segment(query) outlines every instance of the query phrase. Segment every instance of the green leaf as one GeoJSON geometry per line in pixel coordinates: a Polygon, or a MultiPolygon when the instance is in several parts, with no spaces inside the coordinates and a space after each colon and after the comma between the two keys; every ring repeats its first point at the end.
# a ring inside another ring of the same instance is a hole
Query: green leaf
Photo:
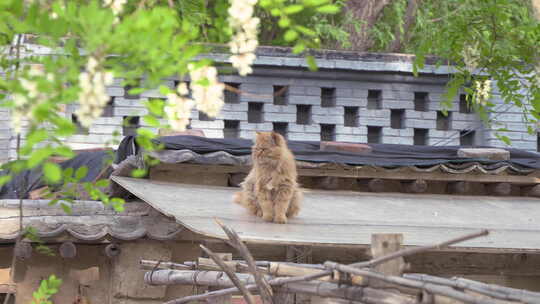
{"type": "Polygon", "coordinates": [[[145,115],[143,118],[143,120],[148,126],[157,128],[160,127],[160,123],[158,119],[154,116],[150,115],[145,115]]]}
{"type": "Polygon", "coordinates": [[[62,171],[61,167],[57,164],[56,163],[46,162],[43,166],[43,170],[44,176],[46,181],[50,183],[56,183],[60,181],[62,176],[62,171]]]}
{"type": "Polygon", "coordinates": [[[62,208],[65,213],[70,214],[72,213],[72,209],[70,205],[64,203],[60,203],[61,208],[62,208]]]}
{"type": "Polygon", "coordinates": [[[294,28],[300,32],[308,36],[316,36],[317,33],[314,31],[308,28],[303,26],[298,25],[294,27],[294,28]]]}
{"type": "Polygon", "coordinates": [[[147,170],[143,169],[135,169],[131,171],[131,176],[137,178],[141,178],[146,176],[147,174],[147,170]]]}
{"type": "Polygon", "coordinates": [[[109,186],[110,183],[108,179],[103,179],[96,181],[95,184],[96,187],[104,188],[109,186]]]}
{"type": "Polygon", "coordinates": [[[283,10],[285,14],[289,15],[298,13],[302,11],[304,7],[302,5],[296,4],[295,5],[291,5],[284,8],[284,10],[283,10]]]}
{"type": "Polygon", "coordinates": [[[75,173],[75,179],[79,181],[83,179],[87,175],[88,171],[88,167],[86,166],[82,166],[78,168],[75,173]]]}
{"type": "Polygon", "coordinates": [[[163,113],[164,101],[160,99],[150,99],[146,104],[146,106],[150,113],[156,116],[163,116],[163,113]]]}
{"type": "Polygon", "coordinates": [[[286,28],[290,26],[291,22],[291,20],[290,19],[286,17],[283,17],[279,19],[278,23],[279,27],[284,28],[286,28]]]}
{"type": "Polygon", "coordinates": [[[110,201],[110,202],[112,206],[115,210],[117,212],[123,212],[124,210],[124,206],[125,202],[123,199],[114,197],[110,201]]]}
{"type": "Polygon", "coordinates": [[[7,175],[2,175],[4,176],[0,176],[0,187],[4,185],[10,181],[11,181],[12,177],[13,176],[7,175]]]}
{"type": "Polygon", "coordinates": [[[292,29],[290,29],[286,31],[284,35],[284,39],[289,42],[292,41],[296,40],[298,37],[298,32],[292,29]]]}
{"type": "Polygon", "coordinates": [[[54,150],[53,149],[49,147],[45,147],[37,150],[34,150],[30,156],[27,164],[28,168],[34,168],[37,166],[52,155],[54,150]]]}
{"type": "Polygon", "coordinates": [[[330,4],[328,5],[321,6],[316,9],[317,11],[317,12],[325,14],[335,14],[339,12],[340,11],[340,7],[335,5],[330,4]]]}
{"type": "Polygon", "coordinates": [[[46,129],[38,129],[29,133],[27,137],[27,142],[29,145],[33,145],[45,140],[48,138],[48,133],[46,129]]]}
{"type": "Polygon", "coordinates": [[[59,146],[61,147],[56,147],[54,150],[54,154],[58,155],[59,156],[70,158],[72,158],[76,155],[75,154],[71,148],[67,146],[59,146]]]}
{"type": "Polygon", "coordinates": [[[308,65],[309,70],[312,71],[317,71],[318,69],[315,59],[313,56],[309,55],[310,56],[306,56],[306,60],[308,65]]]}
{"type": "Polygon", "coordinates": [[[304,51],[306,48],[305,44],[304,44],[300,42],[301,43],[297,43],[293,48],[293,52],[294,54],[298,54],[304,51]]]}

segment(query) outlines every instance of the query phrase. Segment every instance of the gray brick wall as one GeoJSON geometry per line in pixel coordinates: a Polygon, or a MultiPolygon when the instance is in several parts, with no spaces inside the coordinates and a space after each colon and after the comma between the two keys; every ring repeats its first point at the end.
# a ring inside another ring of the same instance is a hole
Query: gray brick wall
{"type": "MultiPolygon", "coordinates": [[[[281,128],[286,123],[287,137],[292,140],[321,140],[321,130],[335,130],[333,136],[337,141],[364,142],[377,137],[369,134],[368,129],[380,131],[379,142],[395,144],[415,144],[415,129],[427,129],[426,138],[421,139],[428,145],[457,145],[468,143],[501,147],[506,145],[495,137],[497,127],[509,129],[500,133],[511,138],[513,147],[534,151],[537,149],[537,134],[527,134],[522,112],[518,109],[504,104],[497,94],[493,96],[496,112],[491,116],[502,124],[485,129],[476,114],[460,113],[459,95],[449,109],[451,116],[443,129],[439,128],[437,111],[440,111],[448,73],[447,67],[426,66],[421,77],[416,78],[411,75],[412,65],[407,60],[371,61],[354,60],[340,59],[318,59],[318,65],[323,68],[317,72],[306,72],[304,60],[281,54],[275,55],[262,54],[257,58],[254,74],[247,77],[232,75],[220,75],[220,81],[239,84],[239,89],[243,92],[238,99],[238,103],[226,103],[218,116],[212,120],[200,120],[198,110],[192,110],[191,128],[203,129],[207,137],[219,138],[236,133],[239,137],[253,139],[256,131],[271,131],[277,124],[281,128]],[[248,123],[248,103],[261,103],[263,120],[259,123],[248,123]],[[286,105],[274,105],[274,86],[286,86],[288,90],[285,96],[286,105]],[[335,105],[330,107],[322,107],[321,88],[332,88],[335,105]],[[298,105],[310,105],[310,118],[308,124],[298,124],[301,113],[297,113],[298,105]],[[370,90],[380,91],[379,109],[368,109],[368,95],[370,90]],[[427,94],[425,111],[415,110],[415,95],[419,92],[427,94]],[[353,126],[347,125],[345,107],[353,107],[354,119],[353,126]],[[397,127],[392,121],[392,109],[403,119],[397,127]],[[239,127],[237,131],[224,133],[225,123],[239,127]]],[[[123,135],[123,116],[140,116],[139,126],[145,127],[142,117],[148,113],[143,104],[150,98],[165,98],[156,90],[149,90],[136,98],[128,97],[120,79],[115,79],[113,85],[107,88],[107,93],[115,99],[111,117],[100,117],[86,134],[78,134],[65,140],[76,149],[97,147],[115,139],[110,135],[114,130],[123,135]]],[[[9,141],[8,114],[0,111],[0,144],[13,149],[14,143],[9,141]]],[[[0,162],[6,159],[5,155],[14,154],[0,147],[0,162]]],[[[225,62],[227,57],[218,54],[212,57],[217,61],[225,62]]],[[[69,118],[77,106],[71,106],[66,114],[69,118]]],[[[167,80],[163,83],[171,88],[174,84],[174,80],[167,80]]],[[[425,134],[420,130],[416,134],[425,134]]]]}

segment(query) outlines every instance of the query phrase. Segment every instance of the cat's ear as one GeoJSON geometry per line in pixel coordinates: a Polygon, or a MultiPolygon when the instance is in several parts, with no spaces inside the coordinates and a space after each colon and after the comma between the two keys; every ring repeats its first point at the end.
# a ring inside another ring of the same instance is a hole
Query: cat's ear
{"type": "Polygon", "coordinates": [[[284,144],[284,140],[282,136],[278,133],[273,131],[272,133],[271,131],[271,137],[274,144],[278,146],[282,146],[284,144]]]}

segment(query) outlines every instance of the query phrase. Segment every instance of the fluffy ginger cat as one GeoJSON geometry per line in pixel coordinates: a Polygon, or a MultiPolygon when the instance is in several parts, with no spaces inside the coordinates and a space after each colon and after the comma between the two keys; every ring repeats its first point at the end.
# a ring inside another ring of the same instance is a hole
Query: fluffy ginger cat
{"type": "Polygon", "coordinates": [[[261,217],[267,222],[286,223],[288,218],[296,216],[300,210],[300,202],[302,198],[302,193],[299,188],[297,182],[297,171],[293,153],[288,149],[286,141],[281,135],[275,132],[257,132],[254,146],[252,148],[252,153],[253,167],[250,172],[241,185],[242,190],[234,194],[233,201],[243,206],[252,214],[261,217]]]}

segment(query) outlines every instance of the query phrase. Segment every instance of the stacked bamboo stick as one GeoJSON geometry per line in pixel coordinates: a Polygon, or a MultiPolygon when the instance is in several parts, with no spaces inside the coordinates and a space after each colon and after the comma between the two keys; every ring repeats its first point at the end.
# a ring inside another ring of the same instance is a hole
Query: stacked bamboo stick
{"type": "MultiPolygon", "coordinates": [[[[270,303],[274,304],[289,303],[287,295],[300,294],[325,298],[326,303],[409,304],[456,304],[460,303],[483,304],[509,304],[513,303],[540,304],[540,293],[533,292],[486,284],[460,278],[449,279],[419,274],[402,274],[405,265],[396,262],[408,256],[432,249],[440,249],[456,243],[487,235],[486,230],[434,245],[383,253],[369,261],[346,265],[328,261],[321,265],[301,264],[278,262],[255,261],[247,248],[235,232],[218,222],[229,238],[228,243],[239,252],[244,260],[224,260],[222,256],[201,245],[210,258],[200,258],[196,261],[181,264],[142,260],[140,265],[144,269],[152,269],[143,277],[146,283],[152,285],[185,285],[211,287],[212,291],[166,302],[166,304],[194,303],[199,300],[208,303],[228,303],[227,298],[234,294],[241,294],[247,303],[256,304],[254,293],[258,294],[264,304],[270,303]]],[[[385,244],[384,248],[393,247],[385,244]]]]}

